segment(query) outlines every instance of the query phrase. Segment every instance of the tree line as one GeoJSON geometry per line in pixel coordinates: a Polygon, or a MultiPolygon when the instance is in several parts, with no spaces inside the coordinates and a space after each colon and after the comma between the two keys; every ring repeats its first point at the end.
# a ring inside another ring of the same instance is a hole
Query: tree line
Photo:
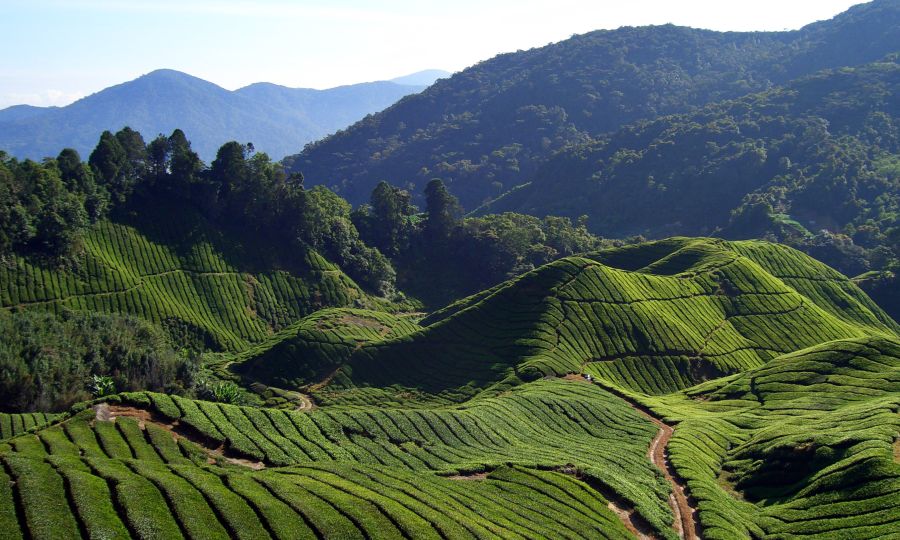
{"type": "Polygon", "coordinates": [[[246,233],[281,249],[311,247],[334,261],[363,286],[386,295],[393,288],[394,273],[386,257],[362,243],[350,220],[350,205],[323,187],[305,191],[301,174],[288,175],[263,152],[255,152],[252,143],[225,142],[210,165],[204,164],[183,132],[177,128],[170,136],[160,135],[147,144],[140,133],[127,127],[115,133],[105,130],[85,163],[74,149],[65,149],[54,159],[19,161],[0,152],[0,258],[15,254],[36,257],[52,264],[64,264],[77,255],[80,237],[85,228],[103,218],[124,216],[134,210],[145,210],[161,199],[176,199],[194,207],[219,228],[246,233]]]}

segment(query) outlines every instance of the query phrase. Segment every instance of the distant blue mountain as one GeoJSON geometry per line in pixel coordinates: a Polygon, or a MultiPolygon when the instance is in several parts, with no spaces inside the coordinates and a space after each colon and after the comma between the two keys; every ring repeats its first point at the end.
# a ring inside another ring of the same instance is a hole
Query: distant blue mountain
{"type": "Polygon", "coordinates": [[[59,107],[43,107],[27,105],[16,105],[0,110],[0,122],[17,121],[33,117],[51,110],[57,109],[59,107]]]}
{"type": "Polygon", "coordinates": [[[429,86],[440,79],[449,77],[453,74],[444,70],[430,69],[391,79],[390,82],[403,85],[416,85],[429,86]]]}
{"type": "MultiPolygon", "coordinates": [[[[38,107],[19,105],[0,110],[0,149],[16,157],[37,159],[56,155],[64,147],[76,148],[86,160],[103,130],[117,131],[126,125],[139,131],[148,142],[158,134],[169,134],[176,128],[183,129],[195,149],[207,162],[213,159],[218,148],[226,141],[252,142],[258,151],[264,151],[276,160],[290,153],[296,153],[307,143],[325,136],[389,106],[404,96],[421,91],[427,85],[387,81],[364,83],[323,90],[284,87],[268,83],[258,83],[233,91],[181,72],[163,69],[103,90],[64,107],[38,107]]],[[[398,80],[431,81],[444,72],[428,70],[398,80]]]]}

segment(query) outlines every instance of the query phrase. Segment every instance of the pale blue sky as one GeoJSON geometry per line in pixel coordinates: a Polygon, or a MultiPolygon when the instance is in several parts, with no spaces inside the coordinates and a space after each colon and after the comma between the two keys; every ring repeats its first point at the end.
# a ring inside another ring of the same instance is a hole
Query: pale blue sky
{"type": "Polygon", "coordinates": [[[858,2],[853,0],[451,0],[366,1],[362,0],[0,0],[0,109],[13,104],[60,105],[159,68],[177,69],[233,89],[261,80],[294,87],[326,88],[344,84],[385,79],[432,67],[454,72],[500,53],[536,47],[595,29],[668,23],[721,30],[793,30],[813,21],[827,19],[858,2]]]}

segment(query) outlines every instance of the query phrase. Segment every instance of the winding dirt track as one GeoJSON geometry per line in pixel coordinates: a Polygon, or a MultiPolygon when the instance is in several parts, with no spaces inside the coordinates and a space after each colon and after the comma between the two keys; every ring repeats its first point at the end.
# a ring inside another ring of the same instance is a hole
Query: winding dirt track
{"type": "Polygon", "coordinates": [[[688,540],[699,539],[699,526],[696,508],[692,506],[688,497],[685,482],[678,475],[668,458],[667,446],[669,441],[674,433],[674,429],[657,418],[649,414],[629,401],[630,405],[649,420],[659,427],[659,431],[649,447],[648,456],[652,463],[663,472],[666,479],[672,487],[672,493],[669,498],[669,504],[675,516],[674,526],[680,537],[688,540]]]}
{"type": "MultiPolygon", "coordinates": [[[[622,399],[636,411],[658,427],[659,431],[651,442],[648,451],[648,457],[653,464],[663,472],[665,478],[672,487],[672,493],[669,497],[669,504],[675,517],[673,527],[682,539],[689,540],[695,540],[700,538],[701,531],[697,511],[688,494],[686,484],[669,461],[668,456],[667,446],[674,433],[674,428],[665,423],[657,417],[648,409],[616,389],[594,380],[593,383],[622,399]]],[[[641,539],[654,537],[644,531],[637,531],[624,519],[627,528],[641,539]]],[[[586,382],[581,374],[570,374],[564,377],[566,380],[586,382]]],[[[620,517],[629,515],[614,509],[620,517]]]]}

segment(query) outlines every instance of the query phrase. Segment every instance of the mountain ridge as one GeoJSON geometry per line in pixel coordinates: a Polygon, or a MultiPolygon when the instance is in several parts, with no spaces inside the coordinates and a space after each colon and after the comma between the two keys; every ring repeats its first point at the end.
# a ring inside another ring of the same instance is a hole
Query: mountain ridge
{"type": "Polygon", "coordinates": [[[416,193],[431,178],[440,177],[468,210],[523,182],[555,151],[638,120],[680,112],[718,100],[733,98],[827,68],[875,61],[898,48],[894,32],[900,25],[900,4],[894,0],[880,0],[853,8],[835,18],[788,32],[718,32],[665,25],[596,31],[532,50],[502,54],[441,80],[430,88],[344,130],[307,146],[302,152],[284,159],[291,171],[302,171],[310,183],[330,185],[354,204],[363,204],[377,181],[387,179],[397,184],[412,184],[416,193]],[[853,45],[861,39],[866,45],[853,45]]]}
{"type": "Polygon", "coordinates": [[[386,107],[402,97],[422,90],[424,85],[406,85],[385,81],[348,85],[322,90],[284,87],[270,83],[256,83],[231,91],[192,75],[172,69],[157,69],[132,80],[105,88],[64,107],[36,107],[19,105],[0,110],[0,148],[17,157],[37,159],[54,155],[63,147],[72,147],[86,157],[103,130],[117,131],[126,125],[149,136],[159,133],[167,134],[178,128],[192,132],[195,148],[204,160],[211,161],[220,145],[229,140],[248,141],[277,160],[294,149],[386,107]]]}

